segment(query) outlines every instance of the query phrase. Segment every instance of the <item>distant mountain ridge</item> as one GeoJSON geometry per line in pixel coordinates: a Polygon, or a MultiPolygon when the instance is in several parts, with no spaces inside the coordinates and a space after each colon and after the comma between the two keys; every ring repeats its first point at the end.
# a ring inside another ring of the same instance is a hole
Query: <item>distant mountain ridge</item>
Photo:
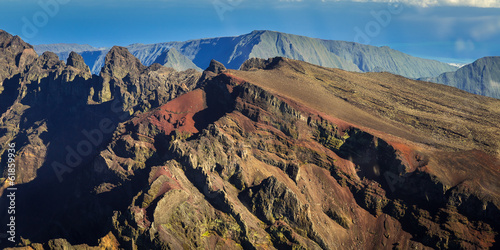
{"type": "Polygon", "coordinates": [[[470,64],[466,65],[454,72],[450,72],[444,73],[436,77],[419,79],[422,80],[443,84],[461,89],[471,93],[492,97],[500,99],[500,56],[495,56],[491,57],[483,57],[470,64]]]}
{"type": "Polygon", "coordinates": [[[160,56],[156,58],[155,63],[158,63],[164,66],[172,68],[178,71],[184,71],[190,69],[194,69],[198,71],[203,71],[202,69],[197,66],[190,60],[186,57],[180,53],[174,48],[171,48],[171,49],[164,51],[160,56]]]}
{"type": "MultiPolygon", "coordinates": [[[[55,44],[35,45],[34,47],[35,51],[41,56],[44,52],[49,51],[57,54],[61,60],[67,60],[71,52],[75,52],[81,54],[84,52],[93,51],[100,51],[101,49],[92,46],[87,44],[81,45],[83,44],[73,44],[57,43],[59,44],[55,44]]],[[[109,51],[109,48],[105,48],[104,50],[109,51]]]]}
{"type": "MultiPolygon", "coordinates": [[[[174,48],[201,69],[208,67],[212,59],[222,62],[230,69],[238,69],[244,61],[253,57],[265,59],[280,56],[303,61],[326,67],[335,68],[358,72],[378,72],[385,71],[411,78],[432,77],[445,72],[455,71],[457,67],[433,60],[419,58],[411,56],[385,46],[381,47],[360,44],[352,42],[326,40],[266,30],[262,30],[239,36],[200,39],[181,42],[170,42],[146,45],[142,44],[135,44],[125,47],[144,64],[148,66],[155,62],[162,53],[174,48]]],[[[80,52],[94,74],[98,74],[102,67],[108,50],[99,50],[94,49],[80,52]]],[[[51,47],[39,45],[34,47],[38,54],[51,47]]],[[[63,60],[70,51],[56,52],[63,60]]]]}
{"type": "Polygon", "coordinates": [[[57,44],[50,44],[36,45],[34,46],[37,53],[42,52],[49,51],[55,53],[60,53],[70,51],[78,52],[99,50],[99,49],[87,44],[82,45],[80,44],[71,44],[59,43],[57,44]]]}

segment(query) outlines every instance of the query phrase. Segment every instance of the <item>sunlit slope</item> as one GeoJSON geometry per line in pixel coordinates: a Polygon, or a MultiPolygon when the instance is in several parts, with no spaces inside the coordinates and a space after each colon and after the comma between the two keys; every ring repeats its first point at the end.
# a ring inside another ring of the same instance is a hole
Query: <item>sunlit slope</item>
{"type": "Polygon", "coordinates": [[[293,99],[303,104],[344,120],[413,141],[435,146],[456,149],[480,149],[490,152],[500,152],[499,144],[500,138],[500,100],[471,94],[458,89],[442,85],[412,80],[388,73],[357,73],[321,67],[302,62],[280,58],[276,58],[268,62],[266,70],[253,68],[250,61],[244,68],[248,71],[232,71],[230,72],[257,85],[293,99]]]}

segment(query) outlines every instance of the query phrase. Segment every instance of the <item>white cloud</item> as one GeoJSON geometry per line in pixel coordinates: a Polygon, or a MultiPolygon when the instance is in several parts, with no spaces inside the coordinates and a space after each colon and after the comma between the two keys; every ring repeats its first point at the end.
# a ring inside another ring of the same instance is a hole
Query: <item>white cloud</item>
{"type": "Polygon", "coordinates": [[[331,1],[338,2],[342,1],[363,2],[369,2],[392,3],[401,3],[419,6],[422,7],[445,6],[466,6],[470,7],[493,8],[500,8],[500,0],[320,0],[323,2],[333,2],[331,1]]]}
{"type": "Polygon", "coordinates": [[[469,38],[469,40],[458,39],[455,43],[455,49],[457,52],[461,52],[472,51],[475,49],[475,45],[474,44],[469,38]]]}
{"type": "Polygon", "coordinates": [[[478,25],[471,30],[471,36],[475,39],[479,41],[487,39],[498,34],[500,34],[500,18],[494,18],[497,20],[493,20],[488,22],[482,23],[478,25]]]}

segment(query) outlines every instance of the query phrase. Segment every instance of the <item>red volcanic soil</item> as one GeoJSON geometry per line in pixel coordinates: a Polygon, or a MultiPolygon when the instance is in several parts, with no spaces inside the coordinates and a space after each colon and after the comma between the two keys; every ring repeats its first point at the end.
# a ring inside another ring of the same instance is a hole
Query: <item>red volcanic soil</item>
{"type": "Polygon", "coordinates": [[[161,176],[165,176],[166,177],[163,184],[161,186],[159,190],[154,198],[155,199],[160,196],[173,189],[182,189],[181,186],[178,181],[173,175],[169,169],[165,166],[164,167],[160,167],[155,173],[153,180],[149,183],[151,184],[155,181],[161,176]]]}
{"type": "Polygon", "coordinates": [[[241,78],[229,73],[223,73],[223,74],[231,79],[230,82],[233,85],[239,85],[245,83],[246,81],[245,79],[241,78]]]}
{"type": "Polygon", "coordinates": [[[197,133],[199,132],[195,125],[195,121],[193,118],[195,114],[203,110],[207,109],[206,94],[202,89],[196,89],[177,98],[163,105],[159,108],[145,114],[133,120],[133,124],[136,126],[139,124],[149,124],[154,126],[164,134],[169,135],[174,131],[191,133],[197,133]]]}

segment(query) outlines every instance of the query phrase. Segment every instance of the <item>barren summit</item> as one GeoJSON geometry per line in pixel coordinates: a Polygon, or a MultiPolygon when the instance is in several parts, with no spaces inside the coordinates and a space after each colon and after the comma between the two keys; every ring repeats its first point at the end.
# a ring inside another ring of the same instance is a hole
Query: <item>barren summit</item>
{"type": "MultiPolygon", "coordinates": [[[[362,249],[382,248],[409,249],[494,249],[499,247],[500,213],[500,128],[500,100],[472,94],[447,86],[412,80],[388,73],[359,73],[322,67],[286,58],[252,59],[245,61],[240,70],[229,69],[214,59],[202,74],[192,70],[181,72],[156,64],[146,67],[126,48],[115,47],[106,55],[105,64],[99,76],[92,75],[80,57],[72,52],[66,64],[49,52],[26,61],[25,67],[5,66],[17,69],[4,80],[5,91],[1,92],[0,142],[18,144],[18,201],[16,226],[19,230],[19,247],[57,249],[65,248],[154,249],[362,249]],[[89,154],[71,155],[80,158],[80,162],[69,167],[68,155],[77,154],[80,143],[91,140],[97,142],[89,154]],[[112,124],[110,133],[99,129],[103,120],[112,124]],[[54,168],[54,161],[64,165],[69,168],[54,168]]],[[[2,56],[12,62],[23,51],[9,45],[2,56]]],[[[9,219],[8,214],[0,209],[1,224],[9,219]]],[[[7,206],[5,191],[0,198],[0,206],[7,206]]],[[[2,147],[2,171],[7,157],[2,147]]]]}

